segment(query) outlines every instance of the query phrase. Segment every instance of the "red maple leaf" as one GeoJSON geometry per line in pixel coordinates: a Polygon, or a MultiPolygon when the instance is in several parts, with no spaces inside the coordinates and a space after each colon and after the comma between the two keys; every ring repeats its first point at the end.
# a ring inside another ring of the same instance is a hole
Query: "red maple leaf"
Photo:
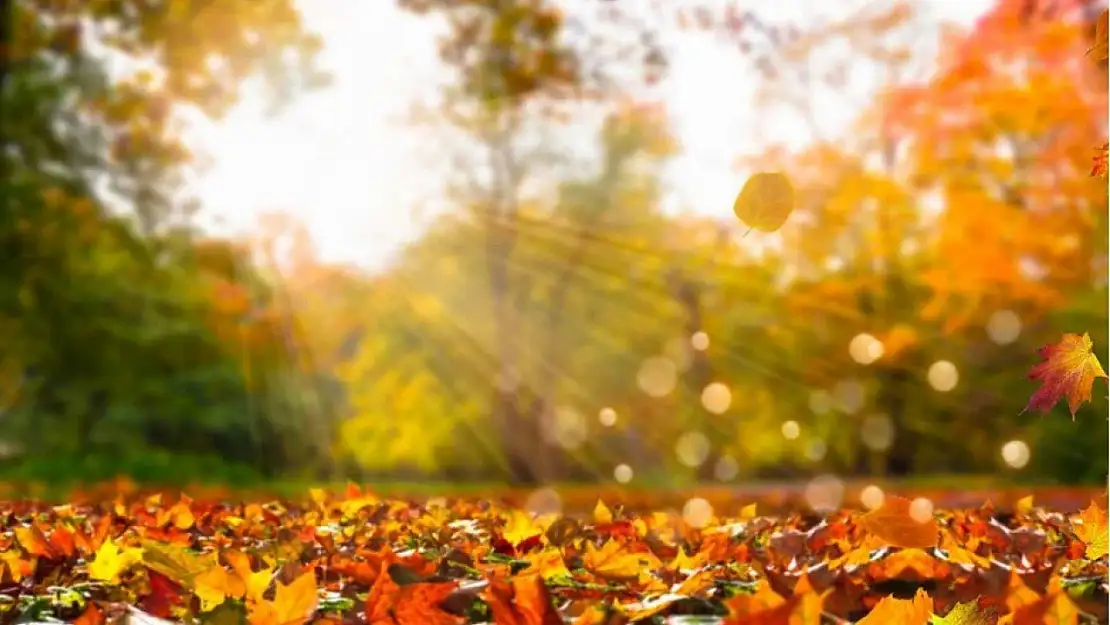
{"type": "Polygon", "coordinates": [[[1092,342],[1088,334],[1065,333],[1058,343],[1046,345],[1038,351],[1043,361],[1032,368],[1028,375],[1029,379],[1041,381],[1042,386],[1034,392],[1023,412],[1034,410],[1047,413],[1065,396],[1073,419],[1081,403],[1090,401],[1093,383],[1096,378],[1108,378],[1092,349],[1092,342]]]}

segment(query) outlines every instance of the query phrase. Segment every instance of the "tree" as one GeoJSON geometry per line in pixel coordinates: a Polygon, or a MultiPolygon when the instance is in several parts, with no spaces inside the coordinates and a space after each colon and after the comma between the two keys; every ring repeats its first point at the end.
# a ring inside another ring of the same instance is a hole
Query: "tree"
{"type": "MultiPolygon", "coordinates": [[[[12,341],[5,345],[11,384],[19,389],[7,430],[33,454],[72,452],[82,458],[97,449],[132,446],[141,441],[195,451],[214,447],[207,434],[218,431],[215,447],[231,458],[245,459],[243,442],[265,444],[258,436],[248,437],[249,394],[242,379],[243,349],[232,355],[219,340],[228,329],[226,307],[243,300],[243,287],[253,283],[251,264],[235,257],[235,273],[214,276],[196,257],[210,250],[193,248],[192,205],[180,192],[181,173],[194,164],[179,132],[184,113],[221,114],[236,100],[244,80],[258,75],[275,96],[290,96],[297,88],[320,82],[313,62],[318,40],[303,30],[291,3],[218,3],[178,1],[158,4],[127,2],[15,2],[3,13],[0,104],[5,113],[0,191],[6,216],[0,226],[5,271],[0,287],[0,319],[12,341]],[[135,70],[119,77],[108,70],[120,66],[135,70]]],[[[268,342],[274,334],[258,319],[241,327],[246,334],[259,333],[248,358],[274,368],[285,357],[268,342]]]]}
{"type": "MultiPolygon", "coordinates": [[[[536,113],[551,116],[571,102],[610,93],[620,87],[613,79],[610,54],[587,53],[572,44],[569,31],[580,24],[572,24],[554,4],[543,0],[456,3],[431,0],[402,0],[401,7],[418,12],[439,12],[447,17],[452,28],[440,45],[441,58],[456,72],[457,82],[446,94],[446,105],[440,113],[480,151],[477,160],[489,174],[475,177],[475,161],[468,159],[464,169],[470,176],[465,203],[481,215],[492,314],[498,329],[497,358],[500,382],[492,390],[491,414],[507,458],[511,480],[525,485],[551,479],[551,469],[545,465],[558,451],[546,448],[539,423],[548,408],[520,402],[522,367],[519,344],[519,314],[514,303],[511,264],[520,224],[522,194],[537,164],[549,160],[544,150],[529,147],[538,129],[536,113]]],[[[661,58],[648,34],[632,50],[643,50],[634,61],[643,65],[648,78],[653,79],[661,58]]],[[[623,40],[615,46],[624,62],[623,40]]],[[[590,39],[590,30],[580,30],[590,39]]],[[[636,35],[644,31],[634,25],[636,35]]],[[[626,29],[615,29],[626,37],[626,29]]]]}

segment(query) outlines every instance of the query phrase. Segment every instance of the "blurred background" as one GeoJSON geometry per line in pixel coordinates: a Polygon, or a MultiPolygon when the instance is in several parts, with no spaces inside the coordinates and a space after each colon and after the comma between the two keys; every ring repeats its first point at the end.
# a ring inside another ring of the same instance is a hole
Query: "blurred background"
{"type": "Polygon", "coordinates": [[[1041,347],[1067,332],[1088,333],[1107,364],[1107,191],[1096,162],[1107,138],[1107,64],[1089,53],[1102,3],[1073,0],[794,1],[418,0],[379,1],[13,0],[3,23],[0,267],[0,479],[16,484],[93,482],[125,475],[138,482],[260,484],[342,481],[507,484],[522,487],[575,482],[655,487],[842,479],[994,480],[1048,484],[1104,483],[1107,475],[1107,392],[1102,381],[1073,421],[1062,405],[1046,416],[1020,413],[1037,384],[1025,378],[1041,347]],[[732,213],[733,200],[749,174],[783,170],[796,186],[796,209],[776,233],[750,232],[732,213]]]}

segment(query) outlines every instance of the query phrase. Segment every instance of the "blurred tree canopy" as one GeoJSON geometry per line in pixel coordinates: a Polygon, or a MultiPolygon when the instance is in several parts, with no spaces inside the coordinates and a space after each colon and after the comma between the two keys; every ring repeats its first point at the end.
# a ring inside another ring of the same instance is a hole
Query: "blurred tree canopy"
{"type": "MultiPolygon", "coordinates": [[[[155,451],[218,458],[251,467],[250,472],[272,473],[319,451],[298,443],[304,424],[260,418],[256,405],[262,398],[283,396],[287,390],[278,375],[291,370],[288,330],[272,291],[245,250],[231,242],[203,238],[191,224],[192,203],[182,194],[181,177],[192,158],[182,136],[184,114],[220,115],[235,102],[246,79],[259,78],[279,103],[301,88],[322,83],[313,61],[320,41],[303,30],[291,2],[113,2],[17,1],[5,7],[0,71],[3,151],[0,300],[2,338],[5,449],[30,467],[39,459],[72,458],[65,469],[91,478],[112,476],[132,459],[155,451]]],[[[142,469],[173,476],[174,468],[165,466],[142,469]]],[[[286,400],[285,413],[301,409],[286,400]]]]}
{"type": "Polygon", "coordinates": [[[668,65],[658,21],[602,1],[575,14],[548,0],[465,1],[398,0],[403,9],[445,18],[439,54],[455,80],[421,121],[436,129],[437,149],[455,156],[446,212],[376,275],[322,262],[305,227],[280,213],[269,216],[252,242],[212,238],[196,228],[181,176],[196,163],[183,139],[189,114],[222,115],[249,83],[265,86],[275,106],[326,80],[315,64],[320,41],[306,32],[291,1],[28,1],[14,2],[2,28],[3,218],[0,222],[0,388],[7,476],[106,478],[122,471],[150,479],[442,475],[456,479],[503,478],[525,485],[569,479],[610,480],[623,464],[640,480],[681,475],[692,479],[995,472],[1011,464],[1037,479],[1104,480],[1107,398],[1100,390],[1078,421],[1019,414],[1034,385],[1023,378],[1039,348],[1065,332],[1088,332],[1103,354],[1107,337],[1107,206],[1105,181],[1090,176],[1092,150],[1106,141],[1106,65],[1088,60],[1097,3],[1001,1],[968,32],[948,31],[937,67],[926,73],[909,62],[919,20],[912,2],[887,2],[842,21],[768,25],[749,12],[685,9],[664,23],[737,44],[760,74],[760,101],[813,127],[810,144],[737,155],[737,183],[754,171],[781,170],[794,182],[798,207],[779,233],[746,235],[738,222],[668,208],[667,166],[683,149],[652,89],[668,65]],[[879,96],[854,104],[852,125],[831,137],[811,123],[823,103],[807,96],[817,83],[837,91],[854,62],[873,63],[885,78],[879,96]],[[1011,439],[1029,445],[1029,465],[998,452],[1011,439]],[[825,51],[846,41],[840,57],[825,51]]]}

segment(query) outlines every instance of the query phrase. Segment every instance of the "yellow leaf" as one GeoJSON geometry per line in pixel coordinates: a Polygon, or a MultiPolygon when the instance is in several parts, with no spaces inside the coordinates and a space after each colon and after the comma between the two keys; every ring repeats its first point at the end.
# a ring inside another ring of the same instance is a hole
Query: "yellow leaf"
{"type": "Polygon", "coordinates": [[[217,564],[208,570],[196,576],[192,590],[201,601],[201,612],[209,612],[223,603],[229,597],[243,596],[244,590],[242,581],[235,576],[229,575],[225,569],[217,564]]]}
{"type": "Polygon", "coordinates": [[[570,576],[570,571],[566,568],[562,553],[559,549],[553,547],[539,551],[527,554],[524,558],[531,563],[530,569],[540,574],[545,580],[560,576],[570,576]]]}
{"type": "Polygon", "coordinates": [[[134,563],[141,561],[143,553],[142,548],[127,548],[121,549],[108,537],[97,551],[94,560],[88,564],[88,573],[90,579],[114,584],[119,583],[119,576],[134,563]]]}
{"type": "Polygon", "coordinates": [[[598,500],[593,512],[594,522],[598,524],[605,523],[612,523],[613,519],[613,516],[610,510],[600,498],[598,500]]]}
{"type": "Polygon", "coordinates": [[[739,520],[749,520],[755,518],[757,515],[757,503],[753,503],[746,506],[742,507],[739,513],[739,520]]]}
{"type": "Polygon", "coordinates": [[[780,172],[763,172],[751,176],[746,182],[734,202],[734,212],[739,219],[751,228],[765,232],[773,232],[782,227],[794,208],[794,189],[788,177],[780,172]]]}
{"type": "Polygon", "coordinates": [[[514,510],[506,515],[508,517],[506,526],[502,532],[502,535],[506,540],[515,545],[529,538],[542,534],[546,529],[539,524],[526,512],[519,510],[514,510]]]}
{"type": "Polygon", "coordinates": [[[975,602],[958,603],[943,617],[938,617],[933,620],[933,625],[989,625],[990,621],[988,617],[979,607],[975,602]]]}
{"type": "Polygon", "coordinates": [[[597,575],[623,579],[638,578],[641,571],[659,565],[658,559],[652,554],[648,552],[640,553],[627,551],[623,545],[615,540],[611,540],[598,549],[591,543],[586,544],[587,549],[583,559],[584,567],[597,575]]]}
{"type": "Polygon", "coordinates": [[[1110,534],[1107,512],[1093,502],[1078,515],[1081,522],[1073,525],[1076,536],[1086,544],[1085,558],[1092,560],[1098,559],[1108,554],[1108,534],[1110,534]]]}
{"type": "Polygon", "coordinates": [[[1034,508],[1034,499],[1032,495],[1030,495],[1018,500],[1015,504],[1015,512],[1020,515],[1026,515],[1034,508]]]}
{"type": "Polygon", "coordinates": [[[153,541],[142,541],[142,560],[145,565],[187,588],[192,589],[198,576],[212,568],[216,563],[210,559],[190,553],[180,546],[161,543],[153,541]]]}
{"type": "Polygon", "coordinates": [[[264,600],[253,604],[248,610],[248,620],[251,625],[300,625],[307,622],[316,609],[318,601],[316,577],[313,570],[308,570],[288,585],[277,583],[275,597],[272,602],[264,600]]]}

